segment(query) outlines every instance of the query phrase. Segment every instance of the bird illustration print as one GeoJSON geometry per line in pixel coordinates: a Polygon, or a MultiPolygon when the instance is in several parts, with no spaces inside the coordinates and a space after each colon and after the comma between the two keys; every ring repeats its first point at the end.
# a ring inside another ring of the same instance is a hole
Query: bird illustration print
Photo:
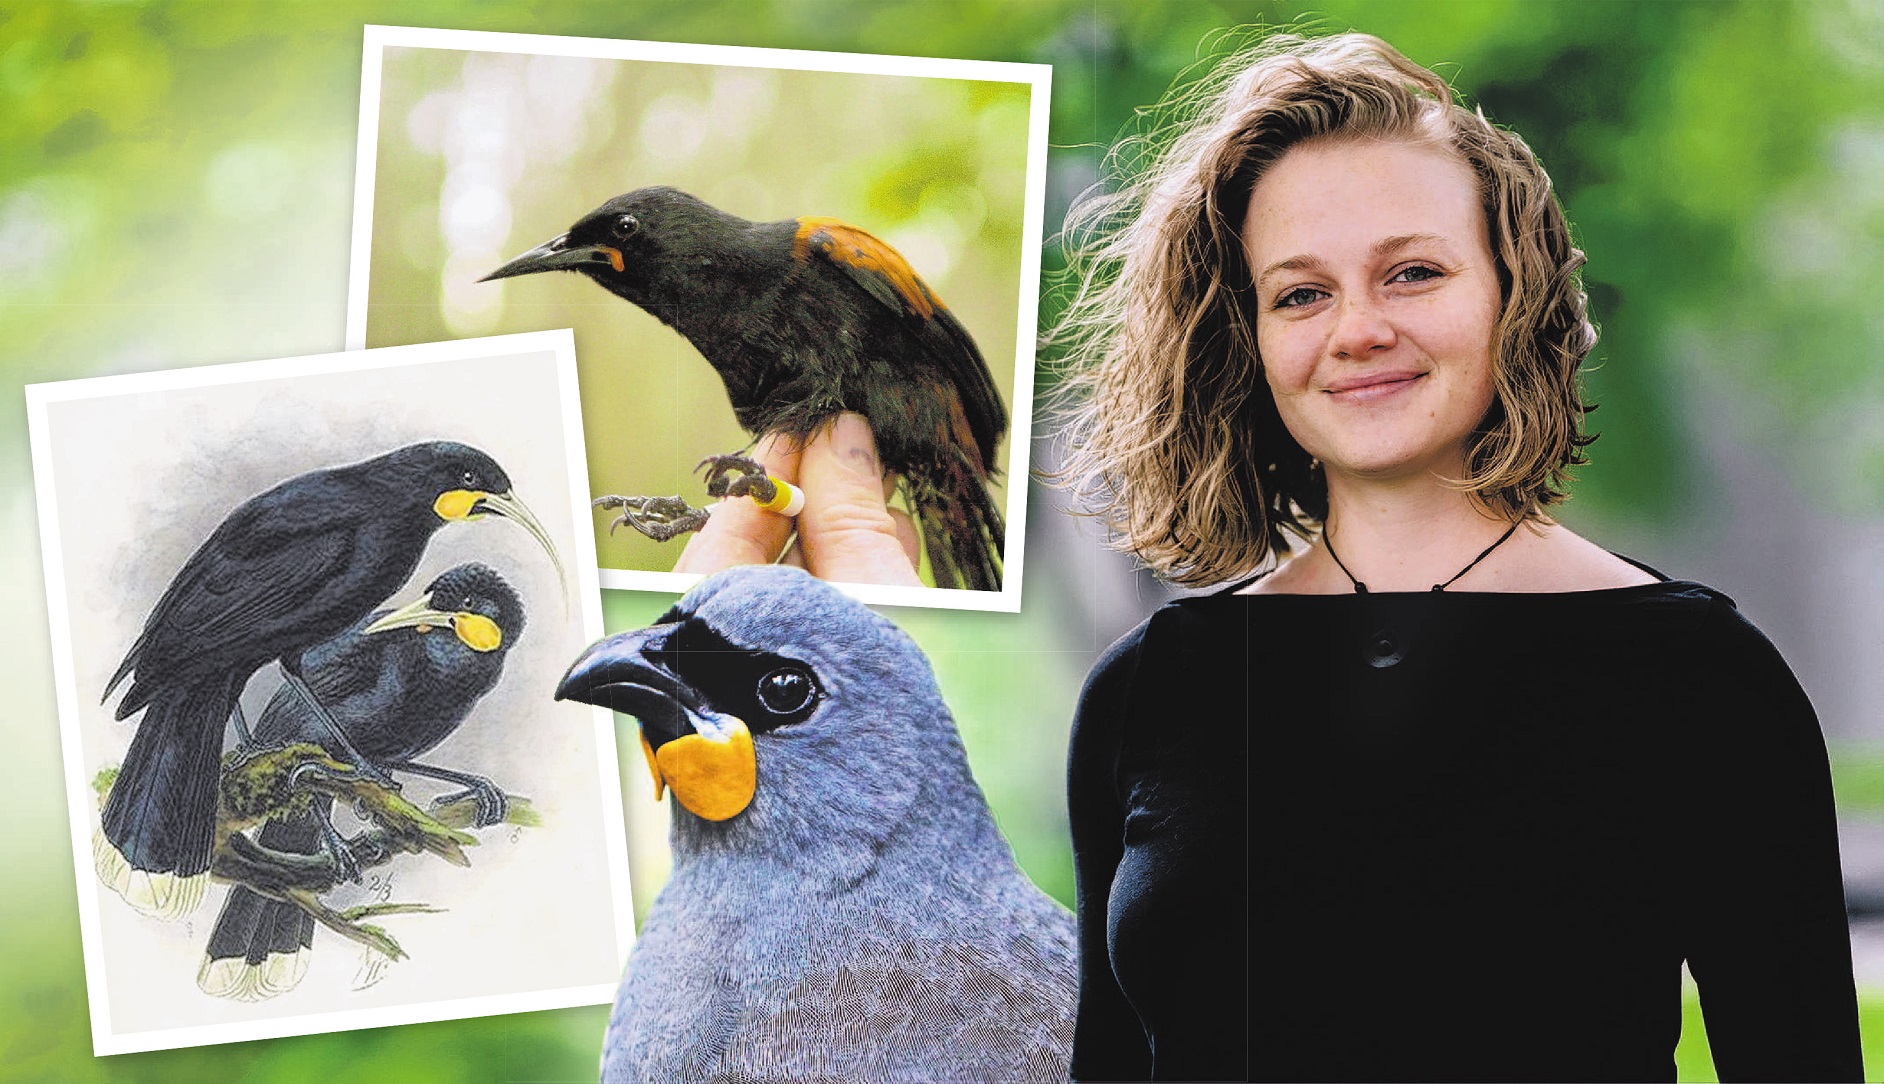
{"type": "MultiPolygon", "coordinates": [[[[655,316],[687,338],[719,373],[739,423],[753,435],[784,434],[802,443],[840,411],[860,412],[872,425],[885,468],[903,478],[937,586],[998,591],[1002,577],[1003,519],[986,487],[997,474],[996,452],[1009,421],[986,362],[968,331],[896,250],[872,234],[836,219],[811,217],[761,223],[736,217],[672,187],[648,187],[615,197],[576,222],[563,234],[495,269],[485,280],[559,270],[578,272],[655,316]]],[[[709,492],[770,498],[772,483],[751,459],[715,456],[709,492]]],[[[675,532],[665,512],[651,523],[640,511],[645,498],[607,498],[635,525],[658,537],[675,532]]],[[[705,523],[701,516],[685,523],[685,530],[705,523]]]]}
{"type": "Polygon", "coordinates": [[[93,854],[100,878],[144,914],[180,918],[201,902],[211,855],[225,729],[233,718],[241,732],[239,697],[259,668],[280,659],[286,687],[318,718],[349,762],[383,778],[349,743],[297,669],[304,650],[342,633],[398,589],[413,574],[431,537],[448,523],[497,516],[523,526],[562,569],[549,537],[491,456],[461,443],[434,441],[410,445],[363,461],[295,476],[237,506],[187,560],[160,598],[105,690],[105,699],[129,679],[115,714],[119,720],[144,712],[106,800],[93,854]]]}
{"type": "Polygon", "coordinates": [[[575,661],[556,694],[636,716],[657,785],[675,795],[672,877],[653,905],[623,980],[604,1043],[605,1080],[1064,1081],[1077,991],[1072,915],[1033,886],[1017,866],[971,774],[954,723],[921,650],[893,624],[798,569],[776,565],[739,567],[710,577],[649,628],[601,640],[575,661]]]}
{"type": "MultiPolygon", "coordinates": [[[[416,762],[459,729],[479,701],[496,686],[526,620],[521,599],[499,574],[482,563],[465,563],[439,575],[413,603],[398,609],[376,611],[337,637],[301,652],[296,668],[340,728],[352,750],[376,769],[441,779],[467,788],[464,792],[439,798],[440,804],[465,795],[477,802],[476,827],[503,821],[507,796],[487,778],[416,762]]],[[[260,1000],[292,989],[305,972],[315,921],[306,909],[239,884],[231,889],[210,938],[197,981],[204,992],[237,1000],[260,1000]]],[[[346,756],[303,700],[284,687],[269,701],[252,736],[258,750],[301,741],[325,746],[336,760],[346,756]]],[[[320,797],[307,810],[268,820],[256,836],[262,846],[283,854],[310,854],[339,845],[329,815],[331,800],[320,797]]]]}

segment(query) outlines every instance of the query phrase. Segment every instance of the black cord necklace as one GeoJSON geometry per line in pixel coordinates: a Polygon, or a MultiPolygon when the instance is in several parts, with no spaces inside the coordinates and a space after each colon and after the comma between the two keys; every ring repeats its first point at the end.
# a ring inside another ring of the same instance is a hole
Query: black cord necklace
{"type": "MultiPolygon", "coordinates": [[[[1442,583],[1433,585],[1432,592],[1442,592],[1468,572],[1512,536],[1522,521],[1515,522],[1494,542],[1488,546],[1454,576],[1442,583]]],[[[1332,544],[1328,532],[1324,530],[1321,540],[1337,565],[1350,581],[1356,594],[1370,593],[1368,586],[1356,578],[1340,559],[1332,544]]]]}

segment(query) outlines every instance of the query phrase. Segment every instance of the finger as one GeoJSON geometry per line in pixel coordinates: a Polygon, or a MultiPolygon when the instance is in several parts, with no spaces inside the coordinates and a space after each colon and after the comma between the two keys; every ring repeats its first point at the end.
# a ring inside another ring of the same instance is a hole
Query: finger
{"type": "Polygon", "coordinates": [[[921,544],[918,531],[910,514],[902,509],[888,504],[901,484],[901,475],[887,472],[884,476],[883,494],[900,542],[912,567],[920,571],[921,544]]]}
{"type": "Polygon", "coordinates": [[[918,531],[910,515],[900,508],[889,509],[897,534],[898,539],[912,568],[920,568],[921,545],[918,531]]]}
{"type": "MultiPolygon", "coordinates": [[[[690,539],[673,571],[706,575],[737,565],[772,563],[786,544],[794,527],[790,518],[760,509],[752,500],[742,497],[721,500],[705,527],[690,539]]],[[[750,453],[773,475],[786,480],[796,480],[800,467],[800,454],[788,439],[774,435],[761,440],[750,453]]]]}
{"type": "Polygon", "coordinates": [[[806,507],[798,518],[799,533],[808,566],[822,578],[844,582],[921,585],[883,496],[884,475],[870,427],[860,414],[842,413],[804,448],[799,466],[800,484],[806,494],[806,507]]]}
{"type": "Polygon", "coordinates": [[[806,564],[803,548],[795,539],[778,563],[808,571],[806,564]]]}

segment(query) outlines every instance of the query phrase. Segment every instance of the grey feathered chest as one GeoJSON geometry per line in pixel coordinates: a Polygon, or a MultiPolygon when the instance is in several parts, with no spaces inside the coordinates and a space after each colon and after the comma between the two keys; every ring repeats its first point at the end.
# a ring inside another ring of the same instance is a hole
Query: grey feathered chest
{"type": "Polygon", "coordinates": [[[670,891],[656,903],[620,991],[605,1045],[603,1076],[606,1081],[1060,1081],[1066,1077],[1076,987],[1072,917],[1011,870],[1016,885],[970,887],[951,878],[894,887],[894,899],[863,890],[843,899],[804,899],[755,917],[668,906],[670,891]]]}

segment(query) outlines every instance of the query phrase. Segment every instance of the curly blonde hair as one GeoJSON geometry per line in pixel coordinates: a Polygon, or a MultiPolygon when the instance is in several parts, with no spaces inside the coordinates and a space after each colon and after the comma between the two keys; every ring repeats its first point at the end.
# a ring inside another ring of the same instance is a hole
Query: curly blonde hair
{"type": "Polygon", "coordinates": [[[1495,397],[1466,449],[1466,476],[1453,483],[1508,521],[1537,516],[1567,495],[1568,468],[1585,462],[1580,366],[1597,339],[1577,270],[1584,264],[1546,174],[1522,139],[1455,102],[1447,82],[1376,37],[1354,33],[1322,38],[1275,35],[1219,64],[1212,77],[1166,101],[1181,130],[1159,154],[1157,132],[1121,142],[1109,160],[1116,166],[1138,154],[1152,163],[1115,193],[1082,200],[1070,213],[1064,234],[1072,298],[1042,345],[1057,356],[1064,377],[1055,398],[1065,456],[1048,478],[1073,491],[1112,529],[1114,542],[1177,584],[1204,585],[1243,575],[1290,551],[1289,534],[1306,540],[1327,514],[1326,482],[1283,425],[1261,369],[1251,274],[1240,233],[1253,187],[1295,145],[1321,138],[1377,138],[1449,147],[1477,176],[1503,298],[1493,354],[1495,397]]]}

